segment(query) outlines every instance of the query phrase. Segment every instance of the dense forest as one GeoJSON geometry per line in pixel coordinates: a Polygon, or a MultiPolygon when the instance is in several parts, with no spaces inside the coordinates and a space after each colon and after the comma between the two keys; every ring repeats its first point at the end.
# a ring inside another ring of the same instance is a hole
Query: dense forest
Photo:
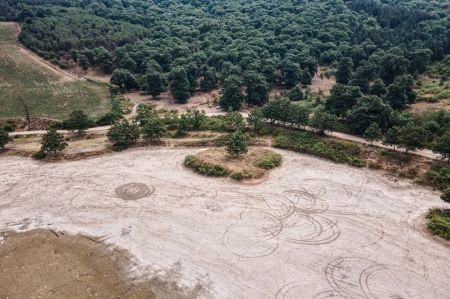
{"type": "Polygon", "coordinates": [[[111,82],[125,89],[139,88],[155,97],[168,88],[179,102],[186,102],[197,88],[206,91],[222,87],[221,107],[226,110],[239,108],[242,102],[259,106],[268,102],[268,92],[274,85],[292,89],[292,98],[303,99],[301,86],[309,85],[319,66],[331,66],[335,71],[337,83],[331,91],[331,95],[322,106],[328,112],[351,123],[355,131],[363,133],[373,121],[384,131],[391,127],[392,111],[401,110],[415,101],[416,97],[413,87],[416,78],[434,61],[450,62],[447,56],[450,52],[450,2],[431,0],[288,0],[273,1],[255,0],[56,0],[0,0],[0,19],[20,21],[22,25],[21,42],[42,56],[64,67],[75,63],[85,70],[94,67],[112,75],[111,82]],[[364,115],[365,121],[354,121],[364,115]]]}

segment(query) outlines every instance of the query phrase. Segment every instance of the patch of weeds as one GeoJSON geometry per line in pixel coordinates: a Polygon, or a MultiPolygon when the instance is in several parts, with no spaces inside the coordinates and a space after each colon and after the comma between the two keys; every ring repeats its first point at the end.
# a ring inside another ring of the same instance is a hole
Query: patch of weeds
{"type": "Polygon", "coordinates": [[[268,153],[259,160],[261,161],[258,161],[257,166],[259,167],[267,170],[272,169],[279,166],[280,165],[282,160],[282,156],[280,154],[274,153],[268,153]]]}
{"type": "Polygon", "coordinates": [[[192,169],[196,172],[203,175],[215,177],[224,177],[229,175],[229,171],[223,167],[216,165],[199,161],[200,160],[196,157],[192,155],[187,155],[183,164],[187,167],[192,169]]]}
{"type": "Polygon", "coordinates": [[[447,240],[450,240],[450,209],[431,209],[428,214],[426,218],[428,219],[428,227],[433,234],[441,237],[447,240]]]}
{"type": "Polygon", "coordinates": [[[231,175],[230,177],[235,180],[241,181],[246,179],[250,179],[252,176],[252,174],[246,170],[239,170],[241,171],[237,171],[232,174],[231,175]]]}

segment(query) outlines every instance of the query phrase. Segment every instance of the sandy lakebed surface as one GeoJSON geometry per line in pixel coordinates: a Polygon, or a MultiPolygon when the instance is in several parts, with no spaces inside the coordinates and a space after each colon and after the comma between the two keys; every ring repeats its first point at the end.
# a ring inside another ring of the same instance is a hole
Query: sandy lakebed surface
{"type": "MultiPolygon", "coordinates": [[[[439,197],[439,193],[402,181],[396,181],[375,171],[354,168],[287,151],[276,151],[283,155],[283,164],[259,185],[245,185],[226,179],[207,178],[195,174],[183,166],[184,157],[205,149],[181,149],[156,148],[132,150],[87,160],[62,163],[43,163],[20,157],[0,157],[0,232],[45,229],[56,233],[91,237],[111,250],[127,253],[130,259],[123,272],[130,281],[142,283],[156,278],[189,297],[212,298],[450,298],[450,247],[428,235],[424,227],[424,215],[430,207],[448,207],[439,197]]],[[[8,236],[2,233],[0,249],[8,243],[8,236]]],[[[43,289],[42,297],[50,297],[43,289]]],[[[13,256],[12,251],[3,254],[13,256]]]]}

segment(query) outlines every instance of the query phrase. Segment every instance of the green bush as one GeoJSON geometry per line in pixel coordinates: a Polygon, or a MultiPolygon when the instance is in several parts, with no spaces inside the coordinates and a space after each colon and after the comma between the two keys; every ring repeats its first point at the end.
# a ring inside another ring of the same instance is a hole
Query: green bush
{"type": "Polygon", "coordinates": [[[32,156],[35,160],[36,159],[40,160],[46,157],[46,155],[45,151],[41,150],[34,152],[32,156]]]}
{"type": "Polygon", "coordinates": [[[251,178],[252,174],[249,172],[245,170],[241,170],[233,173],[230,177],[235,180],[240,181],[242,180],[251,178]]]}
{"type": "Polygon", "coordinates": [[[450,187],[447,187],[443,192],[442,196],[441,194],[441,199],[447,202],[450,202],[450,187]]]}
{"type": "Polygon", "coordinates": [[[450,187],[450,168],[443,165],[435,165],[421,177],[419,181],[422,183],[438,188],[441,190],[444,190],[450,187]]]}
{"type": "Polygon", "coordinates": [[[350,143],[331,140],[310,132],[300,132],[296,133],[282,133],[277,136],[275,140],[275,147],[313,155],[328,159],[338,163],[346,163],[353,166],[361,167],[365,164],[361,159],[361,149],[358,145],[350,143]]]}
{"type": "Polygon", "coordinates": [[[360,168],[365,166],[365,164],[361,159],[354,157],[349,157],[348,160],[348,164],[352,165],[350,166],[358,167],[360,168]]]}
{"type": "Polygon", "coordinates": [[[15,124],[7,123],[3,126],[3,129],[7,132],[12,132],[16,129],[16,125],[15,124]]]}
{"type": "Polygon", "coordinates": [[[187,155],[183,164],[187,167],[192,169],[196,172],[203,175],[217,177],[224,177],[229,175],[229,171],[221,166],[203,162],[199,161],[198,158],[192,155],[187,155]]]}
{"type": "Polygon", "coordinates": [[[257,166],[259,167],[267,170],[270,169],[277,167],[281,164],[282,158],[283,157],[279,154],[275,153],[270,153],[262,157],[260,161],[258,161],[257,166]]]}
{"type": "Polygon", "coordinates": [[[437,235],[447,240],[450,240],[450,210],[448,209],[444,210],[436,209],[432,209],[427,216],[428,222],[428,227],[434,235],[437,235]]]}

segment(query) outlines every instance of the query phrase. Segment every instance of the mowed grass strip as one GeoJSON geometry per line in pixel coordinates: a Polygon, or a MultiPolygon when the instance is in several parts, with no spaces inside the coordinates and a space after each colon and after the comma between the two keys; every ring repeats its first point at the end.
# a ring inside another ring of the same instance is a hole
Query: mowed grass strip
{"type": "Polygon", "coordinates": [[[69,79],[42,64],[16,44],[8,37],[15,33],[11,28],[10,23],[0,23],[0,118],[24,117],[23,107],[19,100],[20,97],[25,101],[32,117],[43,117],[63,119],[72,111],[81,109],[94,118],[111,111],[111,101],[108,86],[104,84],[74,79],[69,79]]]}

